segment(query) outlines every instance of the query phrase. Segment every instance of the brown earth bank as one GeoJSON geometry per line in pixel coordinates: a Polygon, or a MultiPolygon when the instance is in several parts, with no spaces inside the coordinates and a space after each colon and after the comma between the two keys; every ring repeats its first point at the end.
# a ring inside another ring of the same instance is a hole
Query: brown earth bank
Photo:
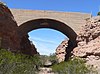
{"type": "Polygon", "coordinates": [[[13,52],[20,52],[26,54],[32,55],[37,54],[37,52],[35,46],[29,41],[28,36],[29,35],[26,35],[22,37],[21,38],[18,32],[18,27],[16,21],[15,21],[13,16],[8,7],[4,5],[1,3],[0,6],[0,48],[3,48],[9,50],[13,52]]]}

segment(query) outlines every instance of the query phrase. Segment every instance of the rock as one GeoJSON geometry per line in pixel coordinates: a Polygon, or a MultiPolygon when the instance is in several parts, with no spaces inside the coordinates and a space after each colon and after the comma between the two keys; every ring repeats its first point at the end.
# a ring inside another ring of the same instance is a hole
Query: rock
{"type": "Polygon", "coordinates": [[[37,53],[35,46],[32,44],[31,43],[29,40],[27,35],[23,37],[20,37],[19,33],[18,32],[18,27],[16,21],[15,21],[13,16],[8,7],[2,4],[0,4],[0,48],[6,49],[13,52],[17,53],[18,52],[30,55],[38,54],[37,53]]]}
{"type": "Polygon", "coordinates": [[[100,22],[96,20],[95,22],[93,19],[92,17],[89,21],[92,20],[90,24],[90,22],[85,25],[82,30],[82,32],[81,30],[77,38],[78,43],[78,47],[77,47],[73,50],[73,54],[76,56],[82,57],[83,55],[83,57],[86,56],[91,55],[89,54],[94,55],[99,55],[100,51],[100,23],[97,22],[100,22]]]}
{"type": "Polygon", "coordinates": [[[100,71],[100,16],[96,16],[98,17],[93,17],[87,21],[86,25],[82,28],[82,32],[81,30],[77,38],[78,43],[78,47],[76,47],[73,51],[73,55],[76,56],[86,59],[86,64],[94,66],[96,68],[97,68],[98,71],[100,71]]]}
{"type": "Polygon", "coordinates": [[[25,54],[31,55],[38,54],[37,50],[36,52],[37,49],[36,49],[34,44],[27,38],[30,36],[26,35],[22,37],[21,40],[20,44],[21,46],[21,52],[25,54]]]}
{"type": "Polygon", "coordinates": [[[46,67],[48,67],[52,65],[52,62],[48,60],[44,63],[45,68],[46,67]]]}
{"type": "MultiPolygon", "coordinates": [[[[84,58],[86,60],[86,64],[94,66],[96,69],[97,67],[97,69],[100,74],[100,16],[95,16],[97,17],[93,17],[87,20],[85,25],[83,26],[82,26],[81,30],[78,35],[77,38],[77,43],[78,41],[77,45],[78,46],[74,48],[72,52],[73,56],[80,57],[80,58],[84,58]]],[[[66,54],[68,53],[64,50],[67,50],[64,48],[66,48],[65,44],[66,42],[68,47],[68,45],[67,40],[64,40],[58,47],[56,50],[57,57],[59,61],[59,62],[64,61],[66,57],[65,58],[65,54],[66,54]]]]}
{"type": "Polygon", "coordinates": [[[57,48],[56,51],[56,56],[58,60],[59,63],[65,60],[65,56],[67,53],[66,54],[66,49],[68,45],[68,40],[67,39],[63,41],[62,42],[57,48]]]}
{"type": "Polygon", "coordinates": [[[3,48],[13,51],[21,49],[20,48],[20,37],[18,36],[17,29],[18,28],[13,16],[7,6],[0,4],[0,14],[1,12],[0,19],[0,38],[1,42],[0,47],[3,48]]]}
{"type": "Polygon", "coordinates": [[[38,74],[56,74],[58,73],[54,73],[51,68],[41,67],[43,68],[39,68],[39,70],[40,70],[38,74]]]}

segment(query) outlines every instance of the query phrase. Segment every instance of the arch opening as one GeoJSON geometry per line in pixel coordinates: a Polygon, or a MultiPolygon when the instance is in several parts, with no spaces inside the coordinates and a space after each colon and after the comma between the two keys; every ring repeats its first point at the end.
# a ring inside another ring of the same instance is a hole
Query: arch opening
{"type": "Polygon", "coordinates": [[[61,32],[67,36],[69,36],[67,37],[71,40],[76,40],[77,35],[73,29],[71,28],[66,24],[62,22],[52,19],[45,19],[47,18],[43,19],[44,18],[40,19],[37,19],[29,21],[28,21],[24,23],[19,26],[19,29],[21,33],[21,35],[24,35],[33,30],[43,28],[48,28],[60,31],[61,32]]]}
{"type": "Polygon", "coordinates": [[[53,29],[59,31],[65,35],[69,38],[68,45],[66,52],[69,53],[65,56],[67,57],[68,56],[69,58],[69,55],[74,47],[76,47],[77,43],[76,41],[77,35],[72,28],[71,28],[66,24],[62,22],[52,19],[42,18],[43,19],[39,19],[31,20],[22,24],[19,26],[19,30],[17,31],[20,31],[21,37],[25,36],[26,35],[33,30],[44,28],[48,28],[53,29]]]}
{"type": "Polygon", "coordinates": [[[56,52],[56,49],[63,40],[68,39],[68,37],[67,37],[63,34],[60,32],[56,30],[45,28],[40,29],[32,30],[32,31],[28,33],[29,37],[29,40],[33,42],[33,43],[37,49],[37,51],[38,51],[40,55],[48,55],[52,54],[56,52]]]}

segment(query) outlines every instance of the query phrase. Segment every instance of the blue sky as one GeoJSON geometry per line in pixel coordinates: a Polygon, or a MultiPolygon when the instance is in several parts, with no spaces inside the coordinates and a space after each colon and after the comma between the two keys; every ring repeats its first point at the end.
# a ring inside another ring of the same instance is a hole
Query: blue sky
{"type": "MultiPolygon", "coordinates": [[[[81,12],[88,13],[92,13],[93,16],[97,16],[96,15],[99,10],[100,6],[100,0],[1,0],[6,3],[9,8],[25,9],[38,10],[51,10],[56,11],[71,12],[81,12]]],[[[66,36],[59,32],[54,30],[48,29],[37,29],[39,30],[35,30],[29,33],[30,37],[30,40],[34,41],[33,42],[36,46],[36,47],[41,54],[47,54],[54,53],[56,48],[61,42],[63,40],[67,37],[66,36]]]]}
{"type": "Polygon", "coordinates": [[[48,55],[52,53],[55,53],[55,50],[57,47],[66,37],[65,35],[58,31],[50,29],[39,29],[35,30],[31,32],[29,32],[30,38],[30,40],[32,40],[40,54],[44,55],[48,55]]]}
{"type": "Polygon", "coordinates": [[[69,11],[74,12],[82,12],[91,13],[92,11],[93,15],[96,15],[99,10],[100,4],[100,0],[1,0],[4,2],[9,6],[7,7],[13,8],[26,9],[41,10],[51,10],[60,11],[64,11],[68,12],[66,11],[71,12],[69,11]]]}

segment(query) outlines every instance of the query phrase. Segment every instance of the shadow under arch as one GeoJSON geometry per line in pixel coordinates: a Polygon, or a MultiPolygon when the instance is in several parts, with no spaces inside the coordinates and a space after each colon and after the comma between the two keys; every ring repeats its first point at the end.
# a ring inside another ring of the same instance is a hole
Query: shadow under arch
{"type": "Polygon", "coordinates": [[[68,49],[71,49],[67,51],[66,52],[70,53],[75,46],[76,48],[77,42],[76,41],[77,35],[73,29],[71,28],[66,24],[57,20],[45,18],[40,18],[42,19],[36,19],[28,21],[22,24],[18,27],[18,31],[20,34],[22,38],[25,34],[26,35],[31,31],[37,29],[44,28],[48,28],[53,29],[59,31],[64,34],[69,38],[68,45],[68,49]]]}

